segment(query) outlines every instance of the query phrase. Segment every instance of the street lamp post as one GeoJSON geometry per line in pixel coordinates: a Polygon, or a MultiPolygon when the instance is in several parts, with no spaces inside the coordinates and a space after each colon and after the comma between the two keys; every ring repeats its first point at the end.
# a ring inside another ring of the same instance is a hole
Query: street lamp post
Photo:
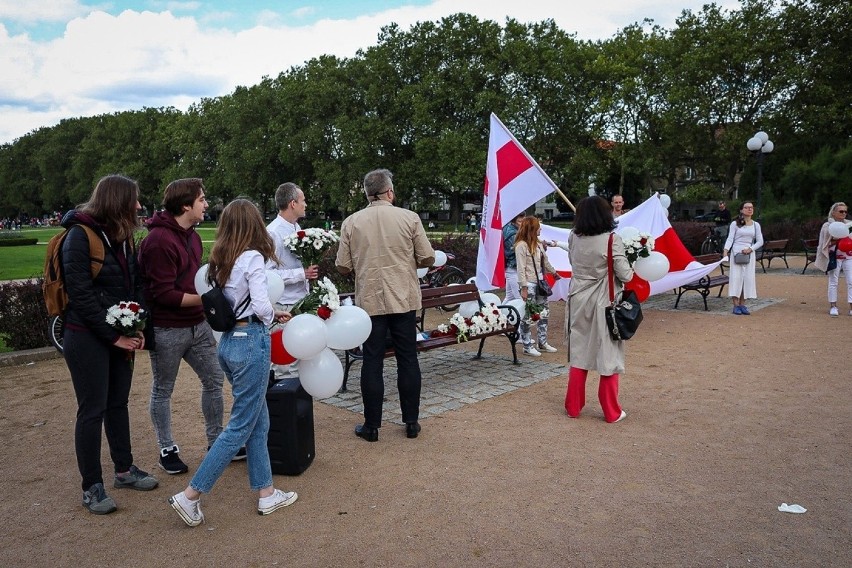
{"type": "Polygon", "coordinates": [[[762,217],[761,199],[762,183],[762,176],[764,155],[772,152],[774,148],[774,144],[769,138],[766,132],[760,131],[747,141],[747,146],[748,150],[756,154],[758,171],[757,188],[757,219],[762,217]]]}

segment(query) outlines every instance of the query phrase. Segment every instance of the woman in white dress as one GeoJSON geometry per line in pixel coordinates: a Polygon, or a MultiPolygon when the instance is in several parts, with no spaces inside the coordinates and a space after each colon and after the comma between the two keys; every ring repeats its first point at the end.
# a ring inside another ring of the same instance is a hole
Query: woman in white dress
{"type": "Polygon", "coordinates": [[[724,256],[730,255],[729,293],[733,304],[733,315],[751,315],[745,304],[745,299],[757,299],[755,271],[756,267],[756,258],[755,251],[763,246],[764,242],[759,222],[753,221],[754,207],[753,202],[747,201],[741,205],[738,217],[731,223],[727,240],[724,246],[724,256]],[[741,253],[749,256],[748,263],[744,264],[736,264],[735,255],[741,253]]]}

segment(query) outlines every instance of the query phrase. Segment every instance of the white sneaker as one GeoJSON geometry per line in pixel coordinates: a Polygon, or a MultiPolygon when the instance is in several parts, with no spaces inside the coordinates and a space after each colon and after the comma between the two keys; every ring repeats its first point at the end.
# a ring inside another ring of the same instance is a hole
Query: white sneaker
{"type": "Polygon", "coordinates": [[[618,419],[615,421],[613,422],[615,423],[619,422],[623,420],[627,417],[627,414],[623,409],[618,419]]]}
{"type": "Polygon", "coordinates": [[[536,357],[541,356],[541,353],[534,347],[525,348],[523,350],[523,354],[536,357]]]}
{"type": "Polygon", "coordinates": [[[267,515],[283,507],[289,506],[297,500],[298,496],[295,492],[285,492],[277,489],[276,488],[271,496],[259,498],[258,514],[263,515],[267,515]]]}
{"type": "Polygon", "coordinates": [[[204,522],[204,516],[200,507],[200,499],[193,501],[189,500],[182,491],[167,500],[187,525],[191,527],[197,526],[204,522]]]}
{"type": "Polygon", "coordinates": [[[539,344],[538,347],[539,351],[543,352],[554,353],[558,350],[547,343],[543,343],[545,344],[539,344]]]}
{"type": "MultiPolygon", "coordinates": [[[[837,317],[839,316],[839,312],[837,307],[831,307],[829,313],[830,316],[833,317],[837,317]]],[[[849,312],[852,313],[852,311],[849,312]]]]}

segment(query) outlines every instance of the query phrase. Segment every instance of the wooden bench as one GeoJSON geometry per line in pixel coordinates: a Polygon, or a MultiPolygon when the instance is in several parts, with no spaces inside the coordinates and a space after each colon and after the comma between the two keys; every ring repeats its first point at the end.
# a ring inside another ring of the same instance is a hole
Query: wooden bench
{"type": "Polygon", "coordinates": [[[781,258],[784,262],[786,267],[790,268],[786,258],[789,239],[782,239],[780,240],[767,241],[760,250],[756,251],[757,256],[756,260],[760,263],[764,273],[766,273],[766,269],[771,266],[771,261],[776,258],[781,258]],[[766,265],[764,265],[764,261],[766,261],[766,265]]]}
{"type": "MultiPolygon", "coordinates": [[[[430,308],[440,308],[457,306],[464,302],[477,301],[481,307],[480,293],[475,284],[463,284],[433,288],[421,288],[422,307],[418,323],[418,332],[424,332],[425,322],[425,311],[430,308]]],[[[521,315],[513,306],[499,306],[505,312],[507,319],[507,327],[484,334],[469,336],[468,341],[479,341],[478,353],[472,359],[481,359],[482,351],[487,337],[503,335],[508,339],[511,347],[514,364],[520,364],[517,357],[516,344],[519,339],[519,327],[521,315]]],[[[418,352],[458,345],[458,339],[454,336],[428,337],[417,342],[416,347],[418,352]]],[[[341,392],[345,392],[347,387],[349,371],[354,362],[363,360],[363,354],[360,348],[345,351],[344,377],[341,392]]],[[[389,344],[383,357],[389,357],[395,354],[393,346],[389,344]]],[[[340,295],[344,297],[351,294],[340,295]]],[[[432,330],[425,333],[431,334],[432,330]]]]}
{"type": "Polygon", "coordinates": [[[802,243],[805,254],[805,265],[801,273],[804,274],[809,264],[815,263],[817,252],[817,248],[819,243],[819,239],[802,239],[802,243]]]}
{"type": "MultiPolygon", "coordinates": [[[[709,311],[707,301],[711,288],[719,287],[719,293],[717,297],[721,297],[723,289],[729,282],[729,276],[725,274],[725,268],[723,263],[718,266],[722,274],[714,275],[708,274],[700,279],[684,285],[678,288],[677,295],[677,299],[674,308],[677,309],[682,295],[688,291],[696,291],[700,293],[703,299],[705,311],[709,311]]],[[[701,264],[709,264],[717,262],[721,259],[721,255],[716,253],[697,256],[694,259],[701,264]]]]}

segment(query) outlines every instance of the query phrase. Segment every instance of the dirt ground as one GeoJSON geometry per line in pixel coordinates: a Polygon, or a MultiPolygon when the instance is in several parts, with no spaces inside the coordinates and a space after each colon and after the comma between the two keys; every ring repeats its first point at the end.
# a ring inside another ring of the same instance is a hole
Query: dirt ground
{"type": "MultiPolygon", "coordinates": [[[[629,416],[622,424],[605,425],[596,397],[597,375],[590,375],[587,406],[580,420],[567,419],[563,406],[566,373],[491,399],[425,419],[419,439],[406,439],[401,426],[386,423],[378,443],[369,444],[352,435],[360,415],[318,402],[314,404],[317,456],[310,468],[299,477],[274,476],[277,487],[300,492],[299,502],[266,518],[255,514],[256,496],[248,490],[244,462],[231,465],[202,506],[208,522],[194,530],[185,526],[165,501],[189,482],[189,475],[167,476],[156,467],[156,447],[147,411],[150,369],[146,355],[139,358],[131,398],[131,415],[136,463],[159,477],[161,486],[150,493],[107,488],[120,507],[112,516],[94,516],[82,509],[73,443],[75,403],[67,369],[60,358],[0,369],[0,434],[7,444],[0,467],[5,525],[0,536],[0,566],[578,566],[848,566],[852,557],[850,378],[845,358],[852,317],[828,318],[824,276],[773,269],[757,276],[760,296],[782,300],[745,316],[732,316],[726,306],[712,311],[646,309],[644,323],[628,347],[620,398],[629,416]],[[778,512],[781,502],[805,506],[805,515],[778,512]]],[[[185,460],[194,471],[205,450],[197,380],[184,370],[173,402],[174,428],[185,460]]],[[[553,344],[561,345],[563,304],[553,304],[553,344]]],[[[489,341],[486,349],[505,353],[505,341],[489,341]]],[[[547,358],[565,363],[563,349],[547,358]]],[[[104,447],[105,472],[112,470],[104,447]]]]}

